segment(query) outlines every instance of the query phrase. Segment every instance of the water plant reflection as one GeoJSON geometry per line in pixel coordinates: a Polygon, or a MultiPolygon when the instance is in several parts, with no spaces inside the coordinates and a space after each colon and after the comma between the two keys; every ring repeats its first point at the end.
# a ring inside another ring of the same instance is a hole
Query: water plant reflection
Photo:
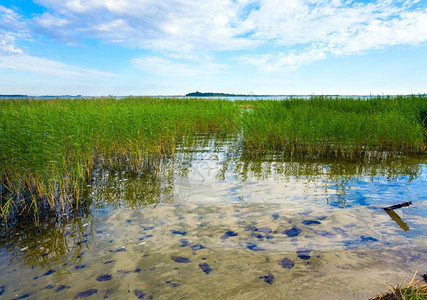
{"type": "Polygon", "coordinates": [[[76,215],[59,217],[54,215],[46,216],[41,221],[38,226],[28,226],[28,222],[22,221],[15,222],[13,225],[6,225],[2,227],[0,238],[0,249],[6,252],[9,259],[9,264],[13,264],[17,260],[29,266],[38,266],[45,270],[56,269],[60,266],[62,271],[67,272],[67,267],[68,263],[78,264],[84,252],[90,249],[94,233],[93,228],[94,217],[88,207],[81,208],[76,215]]]}

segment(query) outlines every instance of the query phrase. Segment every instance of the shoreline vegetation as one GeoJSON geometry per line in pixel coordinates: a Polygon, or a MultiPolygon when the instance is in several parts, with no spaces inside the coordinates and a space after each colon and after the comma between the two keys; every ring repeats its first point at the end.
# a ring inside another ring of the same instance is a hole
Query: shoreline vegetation
{"type": "Polygon", "coordinates": [[[427,295],[427,274],[420,275],[421,279],[415,280],[417,274],[417,270],[412,279],[407,286],[402,285],[390,286],[390,290],[374,297],[369,300],[422,300],[426,299],[427,295]]]}
{"type": "Polygon", "coordinates": [[[37,220],[39,214],[47,211],[62,214],[78,210],[93,172],[100,169],[123,169],[140,173],[155,166],[156,160],[166,155],[174,155],[178,144],[190,146],[201,136],[218,137],[241,135],[241,150],[244,155],[254,156],[278,153],[284,157],[314,159],[324,157],[340,159],[365,159],[422,154],[426,154],[427,95],[411,96],[379,97],[368,99],[341,97],[314,96],[308,99],[294,98],[283,100],[241,100],[235,101],[195,98],[188,99],[170,98],[132,97],[120,99],[111,98],[75,99],[44,99],[36,101],[29,99],[0,99],[0,217],[6,222],[19,216],[29,216],[37,220]]]}

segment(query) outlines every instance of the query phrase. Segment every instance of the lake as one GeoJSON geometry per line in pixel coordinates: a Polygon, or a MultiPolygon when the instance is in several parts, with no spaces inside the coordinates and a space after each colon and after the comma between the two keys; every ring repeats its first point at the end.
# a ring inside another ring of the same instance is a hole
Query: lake
{"type": "Polygon", "coordinates": [[[137,174],[119,170],[98,170],[94,173],[86,199],[78,217],[66,216],[42,220],[40,228],[28,223],[18,223],[0,232],[0,295],[5,299],[109,298],[124,299],[366,299],[388,289],[388,284],[408,283],[417,269],[421,273],[427,272],[427,192],[427,169],[426,156],[377,159],[358,161],[283,158],[281,154],[259,157],[249,157],[242,154],[238,138],[220,139],[202,139],[195,148],[180,147],[174,156],[160,158],[156,164],[137,174]],[[414,202],[411,206],[387,212],[382,208],[407,201],[414,202]]]}

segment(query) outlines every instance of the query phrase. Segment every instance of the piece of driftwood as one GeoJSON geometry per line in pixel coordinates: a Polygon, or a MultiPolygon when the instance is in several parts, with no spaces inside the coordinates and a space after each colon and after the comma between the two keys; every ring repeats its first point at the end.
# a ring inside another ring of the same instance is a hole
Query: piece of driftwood
{"type": "Polygon", "coordinates": [[[408,202],[402,202],[404,203],[394,205],[384,208],[384,210],[393,210],[404,207],[407,207],[413,203],[410,201],[408,202]]]}

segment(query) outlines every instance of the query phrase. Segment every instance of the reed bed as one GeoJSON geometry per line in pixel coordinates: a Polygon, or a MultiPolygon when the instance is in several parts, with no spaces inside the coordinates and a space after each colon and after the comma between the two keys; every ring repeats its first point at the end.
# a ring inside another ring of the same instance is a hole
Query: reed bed
{"type": "Polygon", "coordinates": [[[340,157],[349,158],[374,155],[383,156],[385,151],[389,153],[420,153],[426,151],[427,96],[381,97],[367,99],[317,96],[306,99],[294,99],[279,101],[241,101],[239,105],[246,108],[242,118],[242,125],[245,149],[249,154],[263,154],[271,152],[280,151],[289,156],[321,157],[340,157]]]}
{"type": "Polygon", "coordinates": [[[70,209],[76,209],[95,168],[125,168],[135,171],[141,171],[165,154],[173,154],[177,142],[191,144],[198,134],[220,135],[236,132],[239,112],[237,107],[229,101],[219,100],[212,101],[191,99],[187,100],[144,98],[130,98],[119,100],[107,98],[83,100],[56,99],[48,100],[0,100],[0,194],[1,200],[0,215],[5,219],[28,213],[38,216],[38,211],[47,210],[65,214],[70,209]]]}
{"type": "Polygon", "coordinates": [[[61,214],[78,209],[94,170],[105,169],[124,169],[140,173],[153,168],[164,155],[173,155],[179,145],[180,149],[190,149],[199,136],[209,137],[241,134],[243,152],[249,156],[270,153],[313,158],[322,156],[348,158],[387,153],[425,153],[426,148],[427,96],[409,96],[405,97],[380,97],[367,100],[352,98],[313,97],[309,99],[294,99],[279,101],[239,101],[191,99],[129,98],[119,100],[112,98],[29,100],[0,100],[0,216],[5,220],[21,215],[39,216],[39,212],[52,211],[61,214]]]}

